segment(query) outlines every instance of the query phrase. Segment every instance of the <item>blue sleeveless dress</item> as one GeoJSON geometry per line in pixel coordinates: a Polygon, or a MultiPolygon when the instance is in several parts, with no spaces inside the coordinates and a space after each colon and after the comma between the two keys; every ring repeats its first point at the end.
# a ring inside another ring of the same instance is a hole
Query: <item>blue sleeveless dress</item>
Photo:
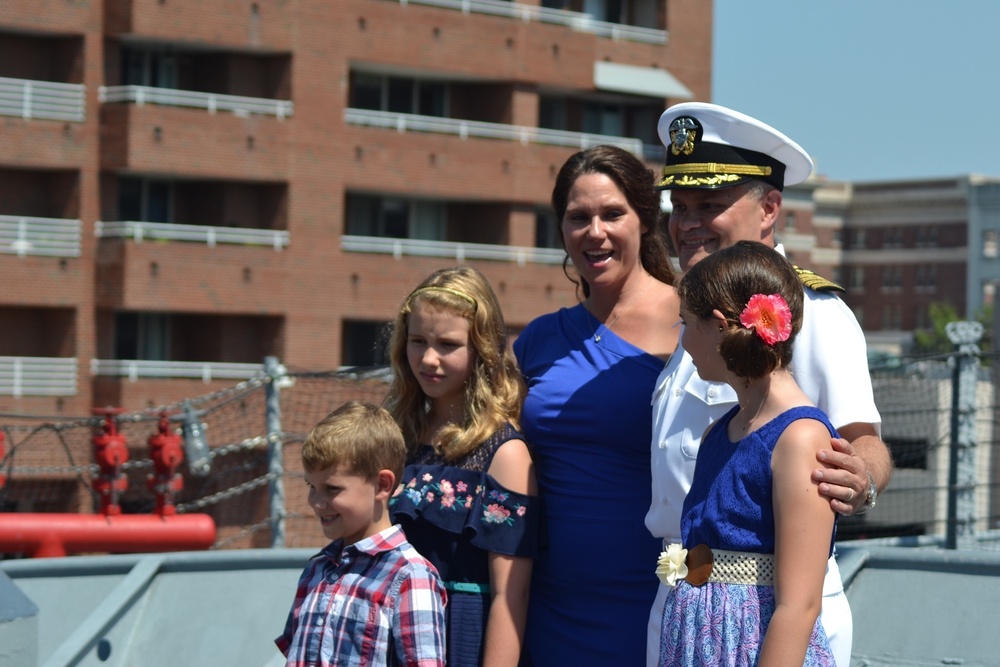
{"type": "MultiPolygon", "coordinates": [[[[824,424],[833,437],[839,437],[824,412],[814,407],[799,407],[788,410],[736,443],[731,443],[727,436],[728,424],[739,409],[737,405],[714,425],[700,446],[692,485],[685,500],[681,528],[685,549],[702,543],[717,549],[767,554],[774,554],[775,532],[772,496],[771,455],[780,436],[790,423],[799,419],[813,419],[824,424]]],[[[774,587],[709,582],[698,588],[682,580],[667,597],[664,609],[660,650],[660,667],[750,667],[757,664],[765,632],[775,608],[774,587]]],[[[811,666],[836,667],[823,626],[817,618],[803,665],[811,666]]]]}
{"type": "Polygon", "coordinates": [[[422,446],[409,460],[402,477],[403,490],[391,502],[393,521],[401,525],[410,544],[436,567],[448,592],[448,603],[445,610],[447,623],[447,665],[454,667],[477,667],[482,664],[483,642],[491,599],[488,554],[492,552],[519,557],[534,558],[537,552],[540,511],[538,498],[510,491],[498,483],[487,471],[498,448],[506,442],[524,437],[508,424],[462,460],[447,462],[429,446],[422,446]]]}
{"type": "Polygon", "coordinates": [[[648,616],[659,582],[651,573],[661,544],[643,525],[651,500],[650,448],[652,425],[651,396],[664,361],[628,343],[603,326],[580,305],[536,318],[520,335],[513,346],[528,387],[521,423],[535,463],[548,541],[534,562],[523,664],[544,667],[571,665],[576,667],[643,666],[648,616]]]}

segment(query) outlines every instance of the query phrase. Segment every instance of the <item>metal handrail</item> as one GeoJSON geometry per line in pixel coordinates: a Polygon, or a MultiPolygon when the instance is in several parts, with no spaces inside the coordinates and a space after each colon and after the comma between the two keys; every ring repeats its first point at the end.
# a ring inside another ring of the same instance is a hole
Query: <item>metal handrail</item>
{"type": "Polygon", "coordinates": [[[230,111],[237,115],[247,115],[251,114],[270,115],[283,119],[293,114],[293,101],[230,95],[136,85],[122,85],[120,86],[101,86],[98,90],[98,98],[101,103],[132,102],[141,107],[147,103],[168,106],[180,106],[206,109],[211,113],[218,111],[230,111]]]}
{"type": "Polygon", "coordinates": [[[205,384],[215,379],[247,379],[263,374],[263,366],[258,363],[199,362],[189,361],[127,360],[111,360],[91,359],[90,370],[92,375],[127,377],[131,381],[136,381],[140,378],[186,378],[201,379],[205,384]]]}
{"type": "Polygon", "coordinates": [[[566,26],[574,30],[611,38],[616,41],[633,41],[657,44],[667,44],[669,34],[664,30],[629,25],[596,20],[591,15],[584,13],[505,1],[501,0],[398,0],[403,7],[410,3],[459,10],[464,14],[479,13],[506,17],[527,22],[535,21],[566,26]]]}
{"type": "Polygon", "coordinates": [[[24,357],[0,356],[0,395],[19,397],[27,395],[42,396],[71,396],[77,393],[78,374],[76,358],[48,357],[24,357]]]}
{"type": "Polygon", "coordinates": [[[24,216],[0,215],[0,253],[15,254],[19,256],[32,255],[67,257],[79,257],[81,253],[81,222],[78,220],[24,216]]]}
{"type": "Polygon", "coordinates": [[[525,144],[531,143],[564,146],[583,149],[600,144],[616,145],[637,155],[643,155],[643,142],[638,139],[607,135],[573,132],[527,126],[522,126],[411,114],[352,108],[346,108],[344,121],[350,124],[393,129],[401,133],[408,131],[429,132],[456,135],[463,139],[471,137],[516,141],[525,144]]]}
{"type": "Polygon", "coordinates": [[[391,254],[398,259],[404,256],[445,257],[452,258],[459,262],[469,259],[477,259],[501,261],[513,261],[522,266],[528,263],[547,264],[558,264],[562,262],[566,253],[560,249],[438,241],[346,235],[341,237],[341,250],[348,252],[362,252],[384,254],[391,254]]]}
{"type": "Polygon", "coordinates": [[[81,84],[73,84],[4,77],[0,77],[0,115],[20,117],[26,119],[34,118],[81,122],[85,120],[85,86],[81,84]]]}
{"type": "Polygon", "coordinates": [[[208,226],[140,221],[117,221],[111,222],[97,221],[95,225],[95,236],[102,238],[116,237],[129,238],[140,245],[145,239],[202,242],[213,248],[219,243],[250,245],[268,245],[279,251],[290,245],[290,236],[288,230],[274,230],[217,226],[208,226]]]}

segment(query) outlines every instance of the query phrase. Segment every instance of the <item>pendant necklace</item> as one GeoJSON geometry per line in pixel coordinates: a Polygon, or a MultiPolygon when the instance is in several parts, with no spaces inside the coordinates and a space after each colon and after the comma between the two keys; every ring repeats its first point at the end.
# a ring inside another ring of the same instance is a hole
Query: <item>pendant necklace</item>
{"type": "MultiPolygon", "coordinates": [[[[620,308],[612,309],[618,311],[608,323],[604,325],[607,330],[611,331],[618,320],[622,312],[626,310],[642,296],[648,289],[651,285],[653,281],[650,275],[646,284],[639,292],[620,308]]],[[[591,326],[593,334],[594,343],[602,341],[602,336],[591,326]]]]}

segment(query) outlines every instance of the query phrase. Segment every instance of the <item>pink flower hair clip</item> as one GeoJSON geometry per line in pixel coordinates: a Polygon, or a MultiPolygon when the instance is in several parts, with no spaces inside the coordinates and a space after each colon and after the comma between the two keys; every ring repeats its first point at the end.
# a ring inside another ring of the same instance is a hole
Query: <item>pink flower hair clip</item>
{"type": "Polygon", "coordinates": [[[791,324],[792,316],[789,306],[782,296],[778,294],[765,295],[761,294],[754,294],[740,316],[740,322],[745,327],[751,329],[767,344],[772,346],[779,342],[789,340],[792,328],[791,324]]]}

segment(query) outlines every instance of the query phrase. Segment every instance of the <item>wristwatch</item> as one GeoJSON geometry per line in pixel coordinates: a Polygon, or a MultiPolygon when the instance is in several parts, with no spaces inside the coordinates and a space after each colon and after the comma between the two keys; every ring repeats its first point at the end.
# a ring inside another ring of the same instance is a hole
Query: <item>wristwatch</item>
{"type": "Polygon", "coordinates": [[[867,472],[869,483],[864,504],[857,514],[862,514],[874,508],[877,502],[878,492],[872,473],[871,474],[870,468],[867,472]]]}

